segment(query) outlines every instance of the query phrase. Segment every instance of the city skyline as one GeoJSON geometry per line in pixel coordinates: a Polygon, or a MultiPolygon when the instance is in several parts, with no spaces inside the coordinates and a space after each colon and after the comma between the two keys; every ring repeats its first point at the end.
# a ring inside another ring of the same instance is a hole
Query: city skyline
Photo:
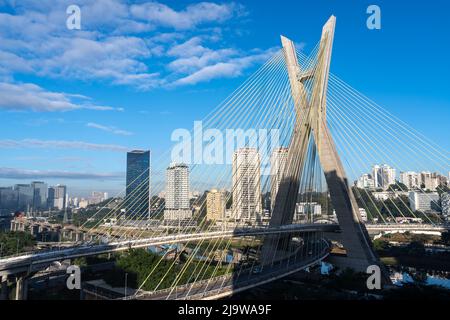
{"type": "MultiPolygon", "coordinates": [[[[0,140],[0,300],[220,300],[236,301],[265,299],[300,300],[353,300],[450,299],[450,180],[448,128],[450,94],[446,81],[449,43],[442,40],[446,23],[442,11],[413,4],[407,5],[385,0],[372,4],[320,0],[305,4],[297,2],[202,2],[167,0],[80,0],[76,5],[69,2],[0,0],[0,104],[4,135],[0,140]],[[432,52],[428,67],[415,67],[432,52]]],[[[221,308],[191,307],[184,301],[177,315],[219,315],[221,308]]],[[[243,309],[231,302],[227,315],[265,315],[257,305],[247,303],[243,309]]]]}
{"type": "MultiPolygon", "coordinates": [[[[191,26],[158,20],[146,31],[119,30],[119,21],[116,15],[109,21],[104,21],[100,15],[95,19],[89,14],[84,15],[81,32],[65,30],[65,5],[50,7],[43,1],[41,7],[24,4],[17,8],[5,3],[0,8],[1,15],[11,24],[2,26],[1,40],[8,40],[16,36],[10,26],[15,26],[19,18],[28,19],[33,12],[49,15],[54,12],[58,18],[49,21],[49,33],[45,36],[32,33],[22,36],[31,42],[47,40],[51,42],[63,41],[74,45],[76,41],[87,44],[84,52],[95,64],[104,52],[94,53],[90,48],[107,41],[113,46],[120,46],[113,37],[87,39],[87,33],[104,24],[108,32],[115,31],[136,50],[133,62],[147,70],[137,74],[148,81],[143,83],[132,69],[121,70],[124,81],[95,74],[88,80],[75,71],[92,70],[92,65],[80,56],[74,60],[69,74],[64,74],[58,65],[38,73],[50,52],[37,52],[36,60],[28,60],[28,55],[6,46],[0,47],[1,52],[12,59],[9,64],[2,66],[0,93],[10,98],[0,104],[0,113],[7,124],[1,128],[0,152],[3,158],[0,164],[0,185],[5,186],[33,180],[44,180],[49,184],[65,183],[77,194],[86,195],[95,190],[104,190],[114,195],[125,187],[124,153],[135,148],[151,150],[156,157],[170,148],[170,133],[177,128],[191,128],[194,120],[201,119],[262,63],[267,54],[278,48],[279,33],[286,33],[300,41],[305,53],[311,50],[317,36],[314,32],[304,32],[317,26],[332,12],[338,16],[337,44],[333,51],[334,59],[331,70],[408,123],[444,149],[448,149],[448,126],[444,120],[449,118],[448,91],[435,81],[424,82],[412,74],[411,62],[426,58],[422,49],[425,45],[433,54],[433,59],[427,59],[432,64],[439,62],[439,69],[432,66],[425,71],[427,79],[437,79],[449,69],[449,63],[443,55],[448,44],[438,40],[446,28],[439,27],[443,19],[429,19],[421,6],[414,4],[403,6],[382,1],[380,5],[383,9],[383,27],[378,34],[365,28],[365,4],[337,7],[329,1],[320,1],[316,4],[307,4],[309,10],[293,10],[302,17],[296,25],[288,19],[277,21],[277,27],[272,30],[264,25],[267,10],[260,10],[254,1],[243,4],[225,3],[212,7],[211,13],[223,13],[220,19],[188,20],[191,26]],[[393,58],[383,53],[392,51],[393,44],[408,52],[408,60],[395,54],[393,58]],[[164,76],[165,84],[144,88],[159,71],[164,76]],[[415,34],[424,35],[420,43],[408,40],[415,34]],[[225,32],[231,25],[235,27],[236,32],[225,32]],[[21,104],[21,95],[31,99],[21,104]],[[141,42],[147,37],[156,43],[141,42]],[[169,67],[179,67],[179,74],[169,67]],[[18,62],[29,61],[19,68],[18,62]],[[395,59],[395,66],[386,58],[395,59]],[[404,25],[408,25],[408,31],[405,35],[404,25]],[[357,37],[357,44],[349,40],[357,37]],[[170,66],[165,70],[160,64],[170,66]],[[221,66],[230,68],[222,71],[221,66]]],[[[177,12],[186,12],[187,5],[170,1],[160,5],[177,12]]],[[[75,45],[50,57],[58,61],[64,52],[68,54],[80,53],[75,45]]],[[[124,57],[113,50],[112,58],[119,62],[135,53],[123,51],[124,57]]],[[[142,17],[129,16],[127,21],[142,21],[142,17]]],[[[396,168],[400,170],[422,171],[422,168],[396,168]]],[[[31,27],[42,25],[43,21],[35,21],[31,27]]],[[[90,7],[83,2],[80,10],[90,7]]],[[[103,72],[107,66],[98,66],[103,72]]],[[[429,171],[437,171],[430,165],[429,171]]],[[[95,9],[102,10],[100,3],[95,9]]],[[[269,12],[280,10],[274,7],[269,12]]]]}

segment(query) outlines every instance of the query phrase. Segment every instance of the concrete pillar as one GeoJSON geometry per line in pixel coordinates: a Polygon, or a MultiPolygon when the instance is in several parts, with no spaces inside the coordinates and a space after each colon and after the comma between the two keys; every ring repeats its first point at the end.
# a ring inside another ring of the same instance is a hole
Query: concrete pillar
{"type": "Polygon", "coordinates": [[[21,276],[16,278],[16,289],[15,300],[25,300],[27,299],[28,287],[28,282],[25,276],[21,276]]]}
{"type": "Polygon", "coordinates": [[[0,296],[0,300],[8,300],[9,295],[8,292],[8,280],[6,275],[5,275],[1,277],[1,287],[0,296]]]}

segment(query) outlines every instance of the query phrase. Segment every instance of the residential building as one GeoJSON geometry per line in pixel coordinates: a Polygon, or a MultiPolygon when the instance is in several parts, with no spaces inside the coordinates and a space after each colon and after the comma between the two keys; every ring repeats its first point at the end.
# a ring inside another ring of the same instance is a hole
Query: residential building
{"type": "Polygon", "coordinates": [[[240,148],[233,154],[232,169],[232,183],[233,205],[233,219],[242,220],[255,220],[262,212],[260,169],[260,156],[256,148],[240,148]]]}
{"type": "Polygon", "coordinates": [[[406,172],[401,172],[400,175],[400,182],[405,185],[408,189],[408,190],[412,190],[420,187],[420,185],[419,174],[413,171],[410,171],[406,172]]]}
{"type": "Polygon", "coordinates": [[[365,189],[372,189],[375,187],[375,183],[374,180],[370,174],[364,174],[358,179],[356,184],[358,188],[365,189]]]}
{"type": "Polygon", "coordinates": [[[214,189],[210,190],[212,191],[207,192],[206,201],[207,220],[217,221],[225,219],[226,200],[226,196],[225,192],[214,189]]]}
{"type": "Polygon", "coordinates": [[[190,194],[189,171],[188,165],[183,164],[171,164],[166,171],[166,184],[165,201],[164,220],[184,220],[192,218],[192,211],[190,207],[190,194]]]}

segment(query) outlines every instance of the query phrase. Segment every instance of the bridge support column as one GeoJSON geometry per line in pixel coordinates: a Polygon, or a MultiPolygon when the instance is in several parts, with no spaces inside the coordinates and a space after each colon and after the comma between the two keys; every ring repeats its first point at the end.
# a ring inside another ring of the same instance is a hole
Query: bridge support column
{"type": "Polygon", "coordinates": [[[6,275],[5,275],[1,277],[1,285],[0,300],[8,300],[9,295],[8,288],[8,279],[6,275]]]}
{"type": "Polygon", "coordinates": [[[27,299],[28,287],[28,281],[25,276],[21,276],[16,278],[16,289],[15,300],[25,300],[27,299]]]}

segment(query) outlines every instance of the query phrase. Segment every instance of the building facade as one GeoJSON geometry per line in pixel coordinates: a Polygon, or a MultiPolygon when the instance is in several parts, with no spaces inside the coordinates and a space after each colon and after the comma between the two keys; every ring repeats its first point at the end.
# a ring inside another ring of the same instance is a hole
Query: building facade
{"type": "Polygon", "coordinates": [[[450,222],[450,193],[442,193],[441,196],[441,201],[442,215],[445,222],[448,223],[450,222]]]}
{"type": "Polygon", "coordinates": [[[233,205],[233,213],[232,218],[239,220],[255,220],[261,213],[262,202],[261,197],[260,159],[258,151],[254,148],[241,148],[236,151],[233,156],[232,169],[232,183],[233,205]]]}
{"type": "Polygon", "coordinates": [[[409,190],[415,189],[420,187],[419,178],[419,174],[415,172],[411,171],[407,171],[409,172],[401,172],[400,175],[400,182],[404,184],[408,189],[409,190]]]}
{"type": "Polygon", "coordinates": [[[207,193],[206,200],[207,220],[218,221],[225,219],[226,201],[226,196],[225,192],[214,189],[207,193]]]}
{"type": "Polygon", "coordinates": [[[124,206],[126,209],[126,215],[130,218],[138,218],[142,219],[145,215],[150,216],[150,151],[134,150],[127,153],[126,189],[126,193],[124,206]]]}
{"type": "Polygon", "coordinates": [[[363,189],[371,189],[375,188],[374,180],[370,174],[363,174],[357,181],[357,187],[363,189]]]}
{"type": "Polygon", "coordinates": [[[62,210],[66,209],[67,205],[67,187],[64,185],[57,185],[53,187],[54,191],[53,208],[57,209],[62,210]]]}
{"type": "Polygon", "coordinates": [[[32,181],[31,185],[33,189],[33,208],[37,210],[43,210],[47,208],[48,188],[47,184],[43,182],[39,181],[32,181]]]}
{"type": "Polygon", "coordinates": [[[32,207],[33,203],[34,194],[34,190],[32,186],[29,184],[18,184],[14,186],[14,189],[17,190],[18,194],[18,201],[17,208],[18,210],[27,211],[32,207]]]}
{"type": "Polygon", "coordinates": [[[415,211],[428,212],[432,211],[436,212],[440,211],[440,204],[439,206],[440,199],[439,194],[434,192],[428,193],[418,192],[414,191],[409,193],[409,199],[411,210],[415,211]]]}
{"type": "Polygon", "coordinates": [[[184,164],[173,164],[166,169],[166,184],[165,201],[164,220],[184,220],[192,218],[192,211],[190,208],[190,199],[189,195],[190,193],[189,170],[188,166],[184,164]]]}

